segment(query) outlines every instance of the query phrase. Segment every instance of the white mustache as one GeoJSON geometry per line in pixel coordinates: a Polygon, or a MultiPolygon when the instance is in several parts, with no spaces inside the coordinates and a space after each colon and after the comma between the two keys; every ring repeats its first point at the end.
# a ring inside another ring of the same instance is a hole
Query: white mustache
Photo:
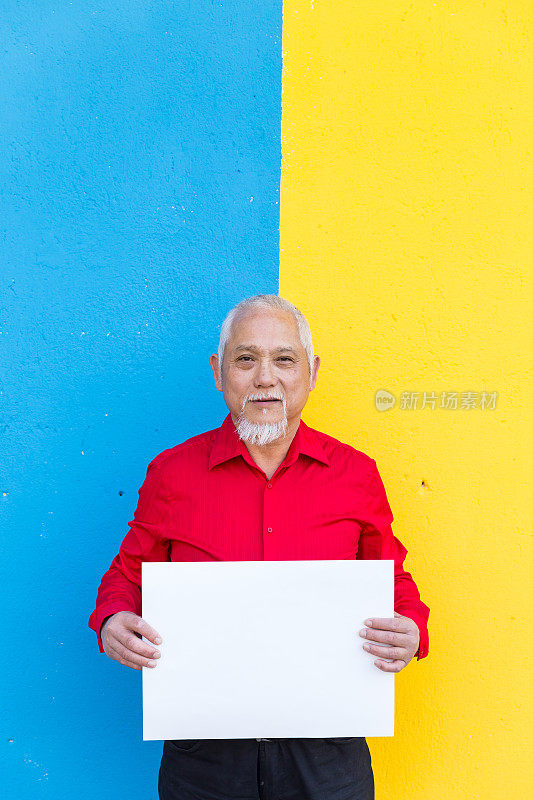
{"type": "Polygon", "coordinates": [[[251,402],[259,400],[278,400],[282,401],[285,409],[286,403],[284,396],[279,394],[270,394],[266,395],[262,393],[258,392],[247,395],[244,399],[241,408],[241,414],[244,410],[245,406],[247,402],[251,402]]]}

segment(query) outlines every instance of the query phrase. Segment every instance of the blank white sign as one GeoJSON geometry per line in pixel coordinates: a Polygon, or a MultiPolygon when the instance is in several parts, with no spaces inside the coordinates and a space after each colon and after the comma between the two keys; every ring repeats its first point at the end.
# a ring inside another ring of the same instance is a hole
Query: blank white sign
{"type": "Polygon", "coordinates": [[[374,664],[375,657],[363,650],[364,639],[357,635],[367,617],[393,617],[394,579],[393,560],[308,560],[304,561],[146,562],[142,564],[142,617],[162,635],[161,656],[155,668],[142,668],[143,700],[143,739],[316,738],[350,736],[392,736],[394,732],[394,674],[381,672],[374,664]]]}

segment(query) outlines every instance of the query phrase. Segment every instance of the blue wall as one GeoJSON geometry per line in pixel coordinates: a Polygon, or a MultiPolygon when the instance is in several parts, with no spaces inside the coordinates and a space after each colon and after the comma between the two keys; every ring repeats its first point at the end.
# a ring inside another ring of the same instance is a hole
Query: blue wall
{"type": "Polygon", "coordinates": [[[119,665],[98,652],[95,634],[87,627],[99,582],[125,535],[149,461],[160,451],[221,422],[228,410],[214,387],[207,357],[216,350],[221,319],[234,302],[257,292],[278,292],[282,0],[159,2],[54,2],[3,2],[0,143],[0,179],[3,197],[0,218],[0,275],[2,295],[0,334],[1,443],[0,475],[1,577],[5,595],[0,786],[5,798],[155,799],[162,742],[142,742],[141,673],[119,665]]]}

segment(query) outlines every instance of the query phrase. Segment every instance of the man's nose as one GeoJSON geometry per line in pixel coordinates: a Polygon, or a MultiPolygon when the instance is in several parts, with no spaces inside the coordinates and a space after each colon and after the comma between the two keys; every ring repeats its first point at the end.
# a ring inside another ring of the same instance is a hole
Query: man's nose
{"type": "Polygon", "coordinates": [[[254,381],[254,385],[259,386],[272,386],[277,382],[270,361],[260,361],[259,366],[254,381]]]}

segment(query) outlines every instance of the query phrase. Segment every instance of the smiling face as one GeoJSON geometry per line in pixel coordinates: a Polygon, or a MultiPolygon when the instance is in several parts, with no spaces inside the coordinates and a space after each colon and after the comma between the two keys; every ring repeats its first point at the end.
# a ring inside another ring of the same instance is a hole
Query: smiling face
{"type": "Polygon", "coordinates": [[[306,352],[300,340],[296,319],[288,312],[272,309],[254,309],[239,315],[234,321],[223,359],[221,384],[218,375],[218,355],[212,354],[211,360],[216,386],[223,394],[234,423],[241,434],[262,431],[264,435],[255,438],[256,444],[265,444],[283,437],[287,431],[294,434],[298,426],[301,413],[307,401],[309,393],[315,386],[320,359],[315,356],[311,377],[306,352]]]}

